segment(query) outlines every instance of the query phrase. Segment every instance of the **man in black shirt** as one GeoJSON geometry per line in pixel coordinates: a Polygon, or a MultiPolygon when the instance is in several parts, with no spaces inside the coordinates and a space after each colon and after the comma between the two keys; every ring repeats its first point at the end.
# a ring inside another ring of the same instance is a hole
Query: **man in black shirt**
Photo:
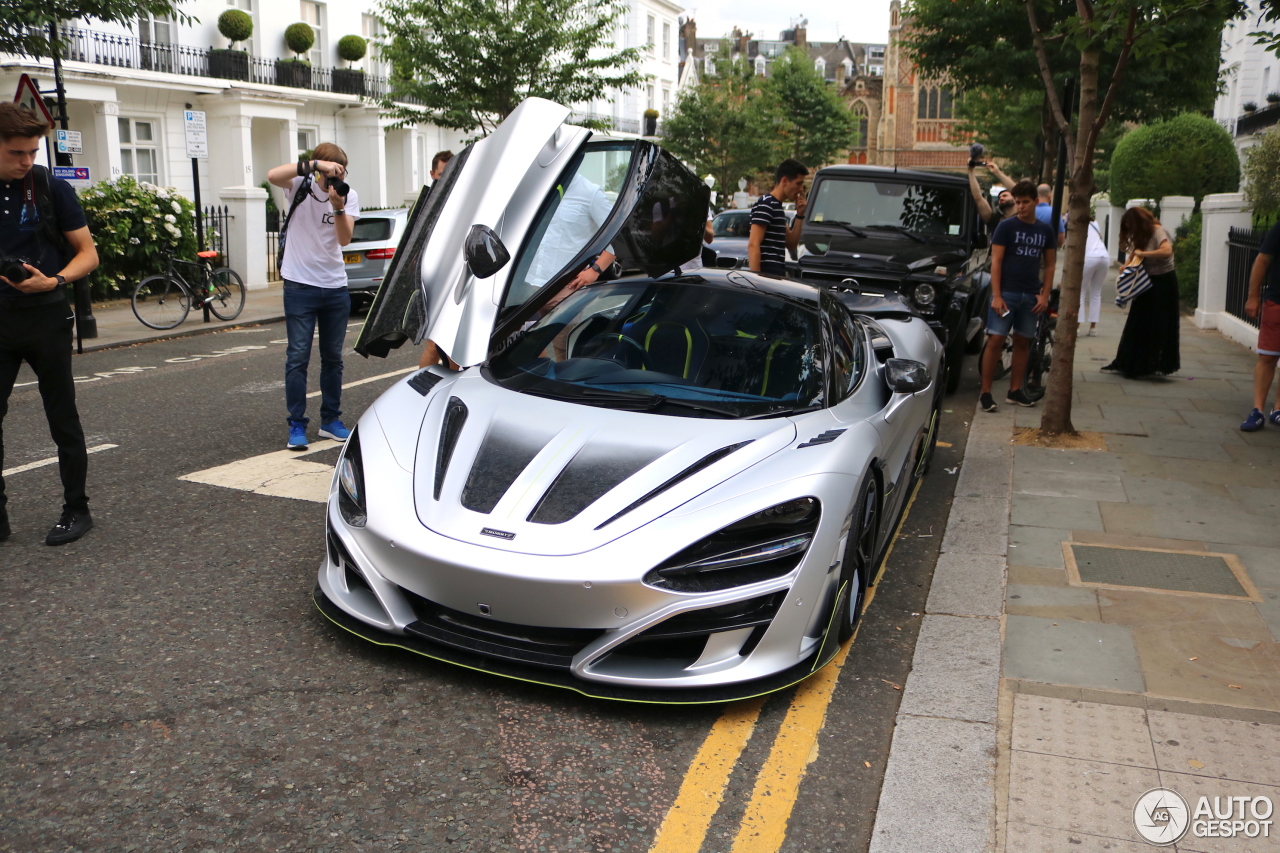
{"type": "MultiPolygon", "coordinates": [[[[0,103],[0,256],[16,261],[4,265],[8,276],[0,275],[0,471],[3,467],[3,419],[21,363],[26,360],[35,374],[53,439],[56,443],[65,501],[60,519],[47,534],[46,545],[61,545],[76,540],[92,527],[86,492],[87,458],[84,435],[76,407],[71,362],[73,316],[64,284],[83,277],[98,266],[98,256],[82,210],[71,187],[64,181],[52,178],[33,162],[50,127],[32,112],[13,103],[0,103]]],[[[0,477],[0,541],[10,536],[3,481],[0,477]]]]}
{"type": "Polygon", "coordinates": [[[797,160],[787,158],[777,167],[774,188],[769,192],[761,196],[752,209],[748,251],[748,260],[750,270],[777,277],[784,277],[787,251],[795,252],[799,242],[807,200],[803,194],[803,186],[809,170],[797,160]],[[796,216],[789,228],[782,203],[796,200],[796,216]]]}

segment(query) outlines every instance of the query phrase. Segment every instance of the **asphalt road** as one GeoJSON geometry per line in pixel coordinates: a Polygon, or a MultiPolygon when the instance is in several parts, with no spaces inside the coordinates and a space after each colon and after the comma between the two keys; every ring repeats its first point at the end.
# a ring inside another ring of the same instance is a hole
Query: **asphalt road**
{"type": "MultiPolygon", "coordinates": [[[[284,448],[283,326],[274,325],[87,354],[75,358],[80,407],[90,446],[116,444],[91,455],[89,492],[97,527],[81,541],[55,550],[42,542],[61,505],[56,464],[8,476],[13,537],[0,545],[4,662],[0,693],[4,754],[0,785],[0,851],[139,850],[648,851],[661,836],[667,849],[687,851],[863,851],[868,844],[888,748],[952,494],[972,400],[972,364],[965,391],[948,399],[937,456],[902,530],[861,629],[834,684],[814,749],[804,736],[822,722],[811,685],[787,690],[752,706],[672,708],[609,703],[483,675],[363,643],[327,623],[308,600],[324,549],[322,505],[178,480],[182,475],[284,448]],[[724,801],[692,835],[677,832],[691,802],[711,803],[724,801]],[[717,755],[740,732],[718,775],[693,759],[717,755]]],[[[7,470],[54,456],[34,384],[15,390],[4,426],[7,470]]],[[[384,361],[348,355],[345,383],[415,366],[417,353],[405,348],[384,361]]],[[[393,379],[384,377],[343,393],[348,426],[393,379]]]]}

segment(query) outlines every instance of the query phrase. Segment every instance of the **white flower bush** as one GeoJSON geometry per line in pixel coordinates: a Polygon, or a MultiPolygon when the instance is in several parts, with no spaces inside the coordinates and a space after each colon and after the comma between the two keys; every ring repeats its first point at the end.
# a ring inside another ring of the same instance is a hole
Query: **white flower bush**
{"type": "Polygon", "coordinates": [[[175,190],[137,181],[128,175],[95,184],[78,195],[98,249],[101,266],[90,276],[94,294],[98,299],[130,294],[135,284],[145,276],[162,272],[165,266],[165,255],[170,252],[182,259],[195,259],[195,206],[175,190]]]}

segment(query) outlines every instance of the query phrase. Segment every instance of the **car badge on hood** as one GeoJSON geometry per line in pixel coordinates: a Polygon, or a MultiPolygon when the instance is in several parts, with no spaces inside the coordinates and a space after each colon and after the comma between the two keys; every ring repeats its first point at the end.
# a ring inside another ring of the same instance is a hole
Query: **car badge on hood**
{"type": "Polygon", "coordinates": [[[514,539],[516,535],[514,532],[503,531],[486,527],[480,530],[481,535],[493,536],[494,537],[509,541],[514,539]]]}

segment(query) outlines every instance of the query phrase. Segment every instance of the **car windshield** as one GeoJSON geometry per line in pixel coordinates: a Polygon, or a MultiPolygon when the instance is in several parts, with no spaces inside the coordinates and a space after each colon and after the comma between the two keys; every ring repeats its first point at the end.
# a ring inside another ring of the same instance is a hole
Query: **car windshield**
{"type": "Polygon", "coordinates": [[[364,216],[355,221],[352,232],[351,243],[386,241],[391,239],[393,228],[393,220],[389,218],[371,217],[364,216]]]}
{"type": "Polygon", "coordinates": [[[523,392],[588,404],[687,417],[761,417],[823,406],[824,380],[818,308],[760,292],[708,284],[697,278],[679,278],[660,281],[618,281],[581,288],[545,314],[489,362],[489,375],[502,386],[523,392]]]}
{"type": "Polygon", "coordinates": [[[931,235],[961,236],[965,219],[965,188],[924,186],[899,182],[838,179],[825,179],[808,203],[807,221],[814,224],[835,223],[866,229],[882,229],[886,234],[898,230],[931,235]]]}
{"type": "Polygon", "coordinates": [[[750,211],[740,211],[721,213],[713,219],[713,236],[723,238],[729,237],[738,238],[748,238],[750,229],[750,211]]]}

